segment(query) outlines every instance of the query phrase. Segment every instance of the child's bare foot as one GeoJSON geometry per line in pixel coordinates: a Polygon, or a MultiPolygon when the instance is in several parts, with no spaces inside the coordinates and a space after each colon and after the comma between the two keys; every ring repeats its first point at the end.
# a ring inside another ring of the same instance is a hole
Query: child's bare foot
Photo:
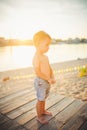
{"type": "Polygon", "coordinates": [[[52,113],[48,111],[45,110],[45,112],[43,114],[47,115],[52,116],[52,113]]]}
{"type": "Polygon", "coordinates": [[[49,122],[42,117],[37,117],[36,119],[42,124],[48,124],[49,122]]]}

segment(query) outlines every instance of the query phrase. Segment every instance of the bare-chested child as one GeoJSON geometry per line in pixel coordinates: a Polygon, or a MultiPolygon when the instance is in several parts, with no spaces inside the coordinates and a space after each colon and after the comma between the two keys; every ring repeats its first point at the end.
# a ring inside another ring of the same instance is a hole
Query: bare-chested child
{"type": "Polygon", "coordinates": [[[47,33],[43,31],[40,31],[36,33],[33,38],[33,41],[36,48],[36,52],[33,59],[33,64],[34,70],[36,74],[36,77],[34,81],[34,84],[37,96],[37,100],[36,109],[37,115],[37,119],[41,124],[45,124],[48,123],[48,120],[45,119],[43,115],[45,114],[50,116],[51,114],[52,116],[52,113],[45,110],[45,100],[49,93],[50,89],[50,85],[55,83],[55,81],[52,69],[49,63],[48,57],[45,55],[43,54],[46,53],[48,51],[50,43],[51,43],[51,38],[47,33]]]}

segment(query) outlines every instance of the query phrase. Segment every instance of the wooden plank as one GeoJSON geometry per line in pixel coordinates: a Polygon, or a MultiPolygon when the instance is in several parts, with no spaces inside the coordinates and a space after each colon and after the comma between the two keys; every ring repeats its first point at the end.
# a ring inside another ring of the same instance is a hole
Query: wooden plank
{"type": "Polygon", "coordinates": [[[22,98],[27,96],[28,94],[28,96],[34,94],[36,92],[32,91],[32,92],[28,92],[22,95],[20,94],[18,94],[19,96],[16,95],[16,97],[12,100],[9,99],[6,103],[3,104],[0,108],[1,109],[7,106],[12,103],[13,103],[13,100],[14,100],[15,103],[17,99],[18,100],[22,99],[22,98]]]}
{"type": "Polygon", "coordinates": [[[85,103],[80,100],[75,100],[74,102],[62,111],[58,114],[57,114],[55,118],[57,119],[55,120],[61,121],[64,125],[75,113],[79,112],[78,111],[85,103]]]}
{"type": "MultiPolygon", "coordinates": [[[[22,115],[17,118],[16,119],[19,124],[24,124],[36,116],[36,112],[35,108],[33,109],[30,111],[29,111],[26,113],[22,115]]],[[[65,97],[57,94],[56,93],[53,97],[48,100],[47,101],[47,107],[51,107],[51,106],[64,98],[65,97]]]]}
{"type": "Polygon", "coordinates": [[[76,113],[75,114],[64,126],[63,128],[62,126],[62,130],[66,130],[70,129],[71,130],[75,130],[79,129],[81,125],[86,121],[84,120],[87,120],[83,115],[83,114],[86,115],[87,115],[87,104],[86,104],[76,113]]]}
{"type": "MultiPolygon", "coordinates": [[[[64,107],[66,107],[74,101],[74,99],[72,98],[66,98],[68,97],[64,98],[59,102],[58,102],[48,109],[50,111],[53,113],[53,114],[54,115],[47,119],[50,120],[50,124],[51,124],[51,120],[55,122],[57,123],[55,124],[59,125],[57,127],[61,126],[63,124],[60,122],[56,122],[55,117],[56,115],[64,109],[66,108],[64,107]]],[[[27,123],[25,125],[26,128],[33,130],[36,128],[36,129],[41,127],[41,124],[36,121],[36,118],[33,118],[35,119],[31,120],[27,123]]]]}
{"type": "Polygon", "coordinates": [[[23,96],[23,95],[28,93],[34,90],[30,89],[32,90],[28,89],[25,89],[21,91],[10,95],[8,96],[6,96],[0,99],[0,108],[4,106],[6,103],[7,105],[9,101],[10,102],[16,99],[18,98],[16,97],[20,98],[19,97],[23,96]]]}
{"type": "Polygon", "coordinates": [[[36,103],[36,99],[32,101],[14,110],[6,114],[9,118],[14,119],[28,111],[29,111],[34,108],[36,103]]]}
{"type": "Polygon", "coordinates": [[[34,91],[31,95],[29,94],[25,95],[18,99],[18,97],[14,102],[10,102],[8,106],[7,104],[7,106],[2,108],[0,111],[5,114],[6,113],[11,111],[17,108],[18,107],[19,107],[29,102],[30,102],[30,101],[35,99],[35,95],[34,91]]]}
{"type": "MultiPolygon", "coordinates": [[[[30,102],[12,111],[8,113],[7,112],[7,116],[11,118],[12,119],[16,118],[22,114],[28,111],[30,111],[30,109],[35,108],[36,102],[36,100],[34,100],[30,102]]],[[[65,96],[61,96],[57,95],[54,96],[54,94],[50,94],[48,98],[49,101],[50,99],[50,103],[51,102],[54,100],[55,97],[55,99],[56,101],[56,96],[58,97],[59,96],[59,98],[57,100],[59,99],[59,100],[65,96]],[[51,101],[50,98],[51,96],[54,97],[54,98],[51,99],[51,101]]],[[[47,103],[47,106],[45,107],[47,107],[49,103],[47,103]]]]}
{"type": "Polygon", "coordinates": [[[55,120],[55,117],[52,117],[52,116],[45,116],[45,119],[47,119],[50,120],[48,124],[44,125],[41,124],[37,121],[36,122],[37,122],[35,126],[33,126],[31,128],[27,128],[31,130],[39,129],[38,130],[58,130],[58,127],[60,127],[63,125],[62,122],[58,122],[55,120]],[[46,118],[47,117],[47,118],[46,118]],[[51,117],[52,117],[52,118],[51,117]],[[49,119],[48,118],[49,118],[49,119]],[[50,119],[51,119],[51,120],[50,119]]]}
{"type": "MultiPolygon", "coordinates": [[[[40,128],[38,127],[38,130],[58,130],[58,128],[57,128],[57,124],[56,124],[55,120],[51,120],[48,124],[45,125],[41,125],[40,128]]],[[[34,130],[33,128],[32,130],[34,130]]],[[[39,126],[39,125],[38,126],[39,126]]]]}
{"type": "Polygon", "coordinates": [[[12,120],[11,120],[4,115],[0,114],[0,130],[17,130],[15,129],[20,130],[26,130],[24,127],[19,125],[16,121],[12,120]]]}
{"type": "Polygon", "coordinates": [[[81,130],[87,130],[87,119],[86,122],[78,129],[81,130]]]}
{"type": "Polygon", "coordinates": [[[0,127],[2,123],[3,124],[8,121],[8,118],[4,116],[4,115],[0,113],[0,127]]]}
{"type": "MultiPolygon", "coordinates": [[[[26,129],[30,129],[30,130],[37,130],[41,128],[41,130],[43,125],[41,124],[36,120],[36,117],[31,120],[25,124],[24,125],[26,129]]],[[[56,129],[57,128],[57,130],[58,130],[57,125],[61,126],[61,125],[63,125],[63,124],[61,124],[61,122],[56,122],[55,117],[50,116],[49,118],[50,121],[49,121],[49,124],[48,125],[46,125],[47,128],[46,129],[48,129],[52,127],[53,128],[54,127],[56,129]],[[51,126],[52,122],[54,122],[55,126],[51,126]],[[51,121],[50,118],[51,118],[51,121]]],[[[54,130],[54,129],[53,130],[54,130]]]]}
{"type": "Polygon", "coordinates": [[[56,103],[59,102],[65,98],[63,95],[60,95],[55,93],[53,94],[51,93],[46,102],[46,109],[50,108],[48,107],[51,106],[56,103]]]}
{"type": "Polygon", "coordinates": [[[8,105],[13,103],[13,101],[16,102],[16,101],[22,99],[20,98],[24,99],[22,98],[27,96],[25,95],[30,95],[34,93],[32,90],[32,92],[28,92],[25,94],[17,96],[16,94],[16,97],[10,100],[10,98],[7,102],[3,103],[0,107],[0,110],[8,106],[8,105]]]}
{"type": "Polygon", "coordinates": [[[49,107],[49,111],[52,111],[53,115],[55,115],[64,109],[70,104],[74,101],[74,98],[70,98],[66,97],[61,101],[56,103],[58,104],[56,104],[50,108],[49,107]]]}
{"type": "MultiPolygon", "coordinates": [[[[6,82],[1,83],[2,88],[1,86],[0,90],[1,94],[0,92],[0,98],[2,98],[9,95],[19,92],[22,90],[23,90],[27,88],[28,89],[32,88],[33,84],[28,81],[30,80],[27,81],[26,79],[25,82],[22,78],[22,80],[13,80],[6,82]]],[[[33,86],[33,88],[34,88],[34,87],[33,86]]]]}

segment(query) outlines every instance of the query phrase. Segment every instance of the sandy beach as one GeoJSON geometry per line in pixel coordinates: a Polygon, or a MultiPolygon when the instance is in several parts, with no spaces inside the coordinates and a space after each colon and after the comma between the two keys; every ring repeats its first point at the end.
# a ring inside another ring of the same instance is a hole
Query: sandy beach
{"type": "MultiPolygon", "coordinates": [[[[67,96],[77,98],[82,100],[87,101],[87,76],[80,77],[79,74],[79,69],[83,67],[87,66],[87,59],[80,59],[76,60],[70,61],[65,62],[57,63],[51,65],[54,71],[54,73],[56,80],[56,84],[51,86],[51,93],[53,90],[53,92],[67,96]]],[[[32,67],[28,67],[30,68],[26,68],[13,70],[2,72],[0,72],[0,98],[7,96],[7,95],[15,93],[22,90],[26,88],[32,88],[33,90],[33,82],[35,75],[32,67]]]]}

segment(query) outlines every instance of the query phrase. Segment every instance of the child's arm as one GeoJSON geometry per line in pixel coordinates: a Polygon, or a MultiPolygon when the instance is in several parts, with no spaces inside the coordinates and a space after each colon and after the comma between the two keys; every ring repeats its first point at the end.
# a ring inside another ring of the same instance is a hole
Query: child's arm
{"type": "Polygon", "coordinates": [[[51,75],[51,79],[50,77],[49,83],[52,84],[56,83],[56,80],[55,80],[52,68],[50,66],[51,75]]]}
{"type": "Polygon", "coordinates": [[[54,78],[54,76],[52,68],[50,67],[51,74],[51,78],[54,78]]]}
{"type": "Polygon", "coordinates": [[[47,75],[45,75],[42,73],[41,72],[39,68],[40,67],[35,67],[35,71],[37,76],[45,80],[49,81],[50,80],[50,76],[49,78],[47,75]]]}
{"type": "MultiPolygon", "coordinates": [[[[50,65],[51,64],[49,64],[50,70],[50,79],[47,81],[51,84],[54,84],[56,81],[54,77],[53,71],[50,65]]],[[[48,63],[49,63],[49,59],[48,58],[48,63]]]]}

